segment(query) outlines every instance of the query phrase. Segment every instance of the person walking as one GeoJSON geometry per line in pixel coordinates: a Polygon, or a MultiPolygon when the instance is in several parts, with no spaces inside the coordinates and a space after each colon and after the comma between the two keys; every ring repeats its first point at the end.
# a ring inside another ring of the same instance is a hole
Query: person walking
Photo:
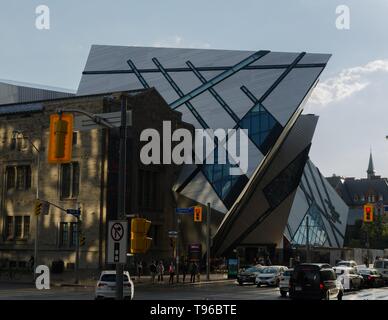
{"type": "Polygon", "coordinates": [[[158,282],[163,282],[164,267],[163,262],[164,261],[160,261],[157,267],[158,278],[158,282]]]}
{"type": "Polygon", "coordinates": [[[139,281],[140,280],[142,273],[143,265],[142,261],[139,261],[137,265],[138,277],[139,281]]]}
{"type": "Polygon", "coordinates": [[[173,262],[171,262],[169,268],[169,277],[170,275],[169,280],[169,284],[173,284],[174,281],[175,269],[173,262]]]}
{"type": "Polygon", "coordinates": [[[198,267],[196,263],[197,262],[192,262],[191,269],[190,271],[191,275],[190,281],[191,283],[195,283],[195,278],[198,271],[198,267]]]}
{"type": "Polygon", "coordinates": [[[157,271],[156,262],[154,261],[153,260],[150,266],[151,280],[152,284],[156,283],[155,282],[155,279],[157,271]]]}
{"type": "Polygon", "coordinates": [[[188,271],[188,265],[187,261],[184,261],[184,262],[182,266],[183,284],[185,281],[186,275],[188,271]]]}

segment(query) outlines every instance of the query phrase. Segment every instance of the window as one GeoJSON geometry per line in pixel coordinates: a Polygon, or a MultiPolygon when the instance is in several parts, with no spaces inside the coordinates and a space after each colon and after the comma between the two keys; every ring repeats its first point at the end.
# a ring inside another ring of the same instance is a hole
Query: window
{"type": "Polygon", "coordinates": [[[376,202],[376,196],[374,194],[370,194],[368,197],[368,202],[373,202],[371,203],[376,202]]]}
{"type": "Polygon", "coordinates": [[[264,194],[272,208],[276,207],[282,202],[298,187],[300,179],[302,175],[306,162],[308,158],[309,147],[308,147],[303,151],[276,177],[263,189],[264,194]]]}
{"type": "Polygon", "coordinates": [[[31,167],[28,165],[22,165],[18,166],[7,166],[6,171],[6,182],[7,190],[13,189],[15,188],[18,190],[29,190],[31,187],[31,167]]]}
{"type": "Polygon", "coordinates": [[[77,143],[78,136],[78,132],[73,132],[72,143],[74,145],[78,144],[77,143]]]}
{"type": "Polygon", "coordinates": [[[7,230],[6,235],[7,239],[12,239],[14,234],[14,232],[13,217],[11,216],[7,216],[7,230]]]}
{"type": "Polygon", "coordinates": [[[7,240],[17,240],[28,239],[29,235],[30,223],[30,217],[28,216],[7,216],[6,223],[6,236],[7,240]]]}
{"type": "Polygon", "coordinates": [[[77,244],[77,236],[78,238],[77,229],[77,223],[75,222],[71,222],[70,225],[70,239],[69,246],[71,247],[75,247],[77,244]]]}
{"type": "Polygon", "coordinates": [[[16,216],[15,219],[15,238],[17,239],[21,239],[23,235],[23,217],[21,216],[16,216]]]}
{"type": "Polygon", "coordinates": [[[29,238],[30,230],[30,217],[28,216],[24,216],[23,221],[24,219],[23,223],[24,221],[23,228],[23,238],[27,239],[29,238]]]}
{"type": "Polygon", "coordinates": [[[249,138],[253,141],[263,154],[266,155],[270,149],[275,143],[282,131],[282,127],[276,120],[267,110],[262,104],[258,104],[248,112],[239,123],[239,127],[248,130],[248,134],[249,138]]]}
{"type": "Polygon", "coordinates": [[[62,222],[60,223],[59,232],[59,246],[62,247],[67,247],[68,243],[68,237],[69,239],[68,230],[68,223],[66,222],[62,222]]]}
{"type": "Polygon", "coordinates": [[[61,176],[60,195],[61,199],[69,199],[76,198],[79,194],[79,187],[80,171],[78,162],[72,162],[74,163],[62,164],[61,167],[61,176]]]}

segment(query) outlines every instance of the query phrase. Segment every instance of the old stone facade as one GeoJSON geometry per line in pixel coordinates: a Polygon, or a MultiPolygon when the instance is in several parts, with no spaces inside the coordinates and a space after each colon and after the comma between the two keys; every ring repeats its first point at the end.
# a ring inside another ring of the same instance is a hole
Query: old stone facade
{"type": "MultiPolygon", "coordinates": [[[[118,129],[95,129],[87,131],[75,131],[73,135],[73,155],[71,164],[47,164],[47,150],[49,135],[49,116],[59,109],[80,109],[93,113],[113,112],[119,110],[121,92],[74,97],[37,102],[30,104],[7,105],[0,108],[6,107],[12,111],[0,115],[0,259],[11,261],[17,265],[24,266],[34,252],[36,217],[33,213],[37,182],[39,178],[39,198],[52,203],[48,215],[42,215],[38,217],[39,229],[39,262],[50,266],[54,260],[63,260],[67,268],[73,268],[75,260],[75,243],[76,237],[75,218],[55,206],[67,209],[80,207],[82,211],[82,228],[86,243],[81,247],[80,262],[80,269],[92,269],[105,266],[106,226],[108,220],[117,218],[118,129]],[[41,157],[39,175],[37,169],[37,156],[41,157]],[[21,131],[27,139],[23,139],[21,134],[15,136],[14,130],[21,131]],[[29,140],[40,150],[38,154],[30,144],[29,140]]],[[[141,131],[146,128],[154,128],[161,132],[163,120],[170,120],[175,128],[182,127],[192,128],[181,121],[181,114],[170,109],[155,89],[127,92],[128,109],[132,109],[132,124],[127,130],[127,164],[126,213],[138,215],[152,220],[151,236],[155,239],[148,255],[160,258],[167,258],[170,254],[168,232],[174,225],[174,215],[175,201],[171,190],[179,172],[179,166],[143,166],[140,162],[139,154],[141,145],[139,139],[141,131]]]]}

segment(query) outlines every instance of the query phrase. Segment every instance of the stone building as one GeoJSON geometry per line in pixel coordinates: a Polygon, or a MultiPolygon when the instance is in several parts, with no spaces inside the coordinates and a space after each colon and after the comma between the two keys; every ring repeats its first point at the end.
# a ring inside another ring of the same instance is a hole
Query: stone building
{"type": "Polygon", "coordinates": [[[132,110],[132,124],[127,130],[127,147],[126,214],[135,214],[152,220],[151,236],[154,240],[149,254],[158,257],[167,257],[171,254],[167,233],[173,226],[174,198],[171,190],[179,171],[178,165],[156,165],[142,166],[139,157],[141,146],[139,136],[144,128],[154,128],[161,133],[163,120],[170,120],[175,128],[185,127],[190,130],[191,126],[181,121],[181,113],[171,110],[163,99],[155,89],[132,91],[70,97],[25,103],[0,105],[0,259],[6,260],[21,267],[25,266],[34,251],[36,217],[33,213],[37,182],[39,178],[39,198],[52,203],[48,215],[42,215],[38,217],[39,229],[39,263],[50,265],[55,260],[63,260],[66,268],[70,269],[74,267],[77,231],[74,217],[59,209],[59,207],[67,209],[80,207],[82,211],[82,231],[85,237],[85,244],[81,247],[80,262],[80,269],[103,267],[105,263],[106,229],[106,221],[116,218],[117,210],[118,154],[118,139],[119,129],[96,129],[85,131],[74,131],[73,136],[73,153],[72,162],[67,164],[47,164],[47,150],[49,135],[49,116],[59,109],[75,108],[94,113],[120,111],[120,94],[127,94],[128,110],[132,110]],[[37,156],[40,156],[40,173],[37,172],[37,156]],[[33,148],[29,141],[39,149],[39,154],[33,148]],[[24,133],[15,135],[14,130],[24,133]]]}

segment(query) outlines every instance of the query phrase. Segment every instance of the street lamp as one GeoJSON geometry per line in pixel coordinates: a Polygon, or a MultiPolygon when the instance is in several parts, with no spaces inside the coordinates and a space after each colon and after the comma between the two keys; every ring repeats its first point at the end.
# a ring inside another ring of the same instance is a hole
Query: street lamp
{"type": "MultiPolygon", "coordinates": [[[[26,139],[37,153],[37,171],[36,192],[36,200],[39,200],[39,183],[40,161],[40,151],[27,135],[25,135],[23,131],[15,130],[12,135],[11,143],[11,147],[15,149],[16,149],[17,144],[17,140],[20,136],[22,140],[23,139],[26,139]]],[[[38,247],[39,225],[39,215],[36,215],[35,240],[34,238],[34,271],[33,269],[34,276],[34,280],[36,277],[35,271],[38,264],[38,247]]]]}

